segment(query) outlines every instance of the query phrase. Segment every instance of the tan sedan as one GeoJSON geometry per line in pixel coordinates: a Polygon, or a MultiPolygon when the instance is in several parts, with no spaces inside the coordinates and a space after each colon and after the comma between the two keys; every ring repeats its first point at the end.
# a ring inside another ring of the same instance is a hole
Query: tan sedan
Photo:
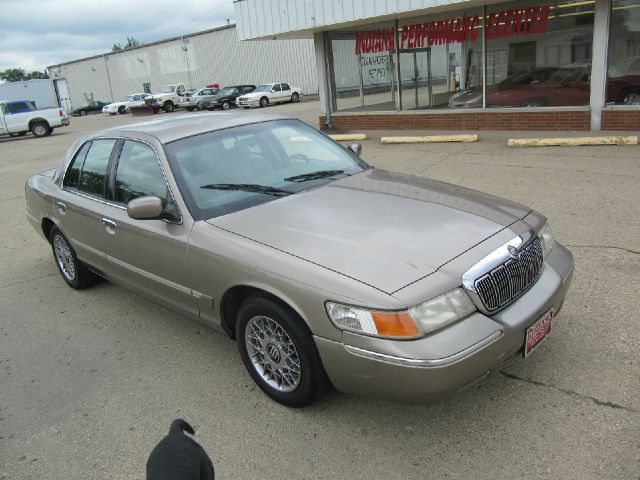
{"type": "Polygon", "coordinates": [[[318,398],[331,384],[341,391],[415,402],[439,399],[465,388],[519,356],[528,356],[552,329],[574,272],[572,255],[554,239],[544,217],[526,207],[479,192],[423,178],[374,169],[360,159],[358,144],[346,149],[301,121],[268,115],[234,114],[206,114],[169,118],[102,131],[77,141],[57,169],[35,175],[26,182],[27,215],[34,228],[51,243],[56,263],[66,284],[80,290],[102,277],[117,282],[191,318],[220,329],[237,341],[241,357],[255,383],[274,400],[290,406],[304,406],[318,398]]]}

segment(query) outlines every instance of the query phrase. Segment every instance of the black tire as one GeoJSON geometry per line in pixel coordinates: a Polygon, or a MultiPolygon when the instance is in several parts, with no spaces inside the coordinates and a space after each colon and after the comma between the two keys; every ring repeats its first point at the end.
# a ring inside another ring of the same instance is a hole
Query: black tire
{"type": "Polygon", "coordinates": [[[294,92],[291,97],[291,103],[297,103],[299,100],[299,94],[296,92],[294,92]]]}
{"type": "Polygon", "coordinates": [[[126,109],[125,106],[119,106],[118,111],[119,114],[124,114],[126,113],[126,109]]]}
{"type": "Polygon", "coordinates": [[[527,108],[532,108],[543,107],[547,105],[547,101],[545,99],[541,98],[533,98],[525,100],[521,105],[521,106],[527,108]]]}
{"type": "Polygon", "coordinates": [[[30,129],[31,133],[36,137],[43,137],[47,136],[51,134],[52,130],[48,123],[42,121],[38,121],[31,124],[30,129]]]}
{"type": "Polygon", "coordinates": [[[262,97],[259,103],[261,108],[267,107],[269,104],[269,99],[266,97],[262,97]]]}
{"type": "Polygon", "coordinates": [[[229,110],[231,107],[231,103],[229,101],[225,101],[221,104],[221,108],[224,110],[229,110]]]}
{"type": "Polygon", "coordinates": [[[202,110],[203,109],[202,102],[198,102],[196,105],[195,109],[198,111],[202,110]]]}
{"type": "Polygon", "coordinates": [[[83,290],[95,284],[100,278],[92,272],[81,262],[78,259],[74,249],[56,225],[51,229],[50,236],[50,240],[55,262],[62,277],[69,286],[77,290],[83,290]]]}
{"type": "Polygon", "coordinates": [[[173,112],[174,108],[174,104],[170,101],[166,101],[163,106],[163,108],[165,111],[165,112],[169,113],[173,112]]]}
{"type": "Polygon", "coordinates": [[[621,103],[625,105],[640,105],[640,90],[635,89],[633,90],[629,90],[623,93],[621,103]]]}
{"type": "Polygon", "coordinates": [[[239,351],[244,364],[256,384],[270,397],[281,404],[296,408],[307,406],[319,398],[327,389],[329,382],[310,331],[302,319],[287,308],[269,299],[259,295],[254,295],[245,300],[238,313],[236,324],[236,337],[239,351]],[[258,332],[265,333],[259,328],[261,322],[268,322],[269,331],[274,337],[263,336],[258,340],[258,332]],[[252,337],[265,351],[259,351],[256,343],[249,343],[252,337]],[[283,383],[280,387],[268,382],[283,383]],[[247,348],[255,349],[252,355],[247,348]],[[295,371],[298,366],[299,372],[295,371]]]}
{"type": "Polygon", "coordinates": [[[79,113],[80,116],[85,116],[89,113],[85,110],[80,110],[79,113]]]}
{"type": "Polygon", "coordinates": [[[9,134],[11,138],[12,137],[18,137],[25,136],[27,132],[14,132],[9,134]]]}

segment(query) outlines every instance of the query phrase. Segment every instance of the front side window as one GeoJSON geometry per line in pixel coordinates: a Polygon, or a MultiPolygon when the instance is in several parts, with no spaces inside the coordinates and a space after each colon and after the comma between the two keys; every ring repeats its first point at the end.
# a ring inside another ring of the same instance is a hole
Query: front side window
{"type": "Polygon", "coordinates": [[[272,92],[280,92],[281,90],[281,88],[279,84],[275,84],[272,89],[272,92]]]}
{"type": "Polygon", "coordinates": [[[92,142],[84,160],[80,174],[78,190],[99,197],[104,197],[105,189],[105,181],[106,173],[112,151],[116,141],[115,139],[97,139],[92,142]]]}
{"type": "Polygon", "coordinates": [[[167,185],[155,152],[149,145],[137,141],[125,140],[119,157],[115,180],[115,201],[122,204],[126,204],[133,199],[144,196],[155,196],[161,199],[165,206],[167,193],[167,185]]]}
{"type": "Polygon", "coordinates": [[[610,32],[608,62],[608,85],[606,102],[610,104],[631,105],[640,105],[640,0],[613,0],[610,24],[610,32]]]}
{"type": "Polygon", "coordinates": [[[200,220],[215,217],[261,204],[363,171],[369,167],[356,156],[303,122],[295,120],[276,120],[215,131],[179,140],[166,145],[166,153],[182,194],[194,218],[200,220]]]}

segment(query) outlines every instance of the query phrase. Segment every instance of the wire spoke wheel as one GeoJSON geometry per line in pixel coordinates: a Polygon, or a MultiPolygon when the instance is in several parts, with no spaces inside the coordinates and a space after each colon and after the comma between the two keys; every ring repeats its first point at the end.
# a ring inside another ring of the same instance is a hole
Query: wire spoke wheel
{"type": "Polygon", "coordinates": [[[271,387],[281,392],[290,392],[296,389],[300,383],[301,377],[301,361],[295,344],[284,328],[277,322],[267,316],[254,316],[247,323],[244,341],[251,365],[261,378],[271,387]]]}
{"type": "Polygon", "coordinates": [[[66,241],[61,236],[57,235],[54,238],[53,244],[56,261],[62,273],[68,281],[74,282],[76,276],[76,267],[74,258],[70,248],[66,241]]]}

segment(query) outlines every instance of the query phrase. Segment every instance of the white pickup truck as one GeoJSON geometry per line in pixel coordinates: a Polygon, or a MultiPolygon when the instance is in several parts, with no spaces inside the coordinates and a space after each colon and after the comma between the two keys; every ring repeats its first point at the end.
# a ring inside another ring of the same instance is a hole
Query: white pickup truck
{"type": "Polygon", "coordinates": [[[42,137],[50,135],[55,127],[68,126],[70,123],[70,118],[62,108],[53,108],[38,110],[32,102],[26,101],[0,101],[0,135],[22,136],[29,132],[38,137],[42,137]]]}
{"type": "Polygon", "coordinates": [[[149,104],[152,108],[154,113],[156,113],[161,109],[168,113],[172,111],[179,106],[180,97],[186,92],[185,84],[176,84],[174,85],[165,85],[159,93],[151,95],[145,98],[145,103],[149,104]]]}

